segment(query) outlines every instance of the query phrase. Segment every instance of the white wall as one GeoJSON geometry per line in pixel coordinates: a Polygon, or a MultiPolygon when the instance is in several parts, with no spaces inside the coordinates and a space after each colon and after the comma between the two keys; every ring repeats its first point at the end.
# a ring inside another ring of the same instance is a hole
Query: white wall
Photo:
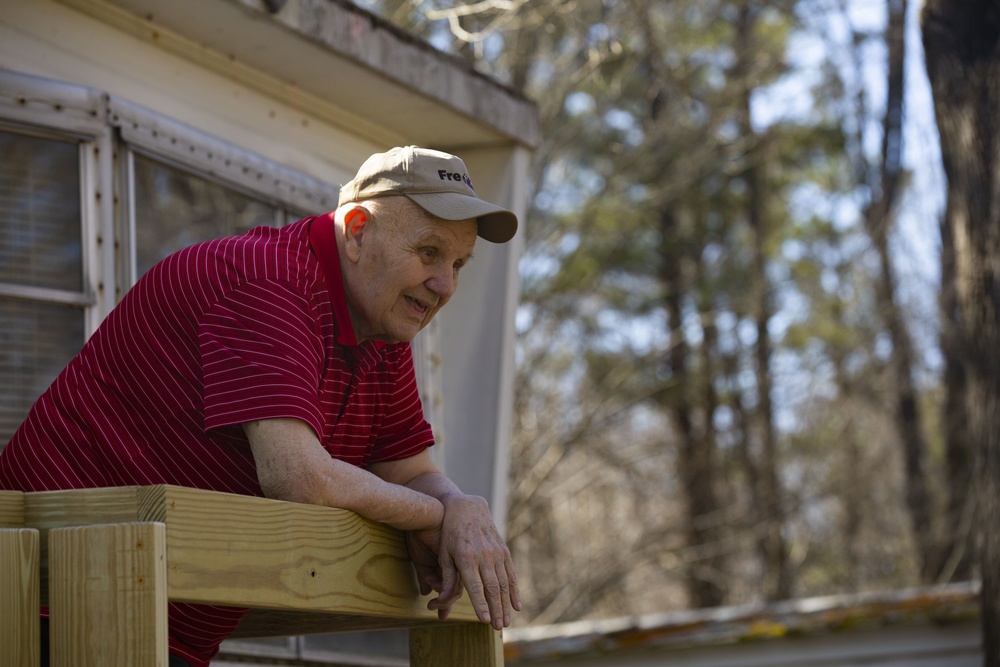
{"type": "Polygon", "coordinates": [[[446,471],[464,490],[487,497],[498,526],[505,524],[509,445],[512,423],[515,330],[514,321],[519,292],[517,265],[523,246],[524,205],[510,203],[525,202],[524,186],[529,156],[523,149],[512,152],[480,149],[476,151],[459,151],[469,168],[478,196],[511,206],[518,215],[521,227],[512,242],[500,245],[478,240],[473,261],[463,271],[459,290],[446,309],[441,312],[442,387],[445,397],[444,420],[445,440],[443,444],[446,471]]]}

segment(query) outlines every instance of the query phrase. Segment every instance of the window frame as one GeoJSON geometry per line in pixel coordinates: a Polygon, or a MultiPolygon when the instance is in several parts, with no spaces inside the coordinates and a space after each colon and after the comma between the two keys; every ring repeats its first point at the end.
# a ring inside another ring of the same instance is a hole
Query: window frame
{"type": "Polygon", "coordinates": [[[78,226],[80,241],[81,267],[81,291],[68,290],[0,281],[0,297],[76,307],[85,309],[96,305],[96,297],[89,288],[87,261],[85,247],[87,235],[85,222],[88,217],[85,211],[88,184],[92,179],[85,175],[85,156],[91,148],[91,142],[79,135],[63,133],[48,129],[8,123],[0,119],[0,132],[75,145],[77,152],[77,167],[79,180],[80,206],[81,215],[78,226]]]}
{"type": "Polygon", "coordinates": [[[107,119],[119,135],[119,158],[118,180],[122,185],[122,206],[118,221],[119,239],[124,252],[120,259],[118,289],[122,295],[138,280],[136,262],[136,237],[139,221],[136,209],[134,159],[139,155],[193,175],[274,207],[276,211],[274,225],[279,227],[306,215],[309,210],[316,212],[331,210],[336,207],[339,189],[321,180],[282,165],[120,97],[107,95],[107,119]]]}
{"type": "Polygon", "coordinates": [[[290,219],[289,210],[285,206],[248,189],[234,185],[222,179],[217,178],[184,164],[165,158],[148,150],[123,142],[120,149],[122,168],[120,172],[120,181],[123,186],[123,202],[121,220],[119,227],[119,237],[124,251],[119,261],[119,282],[122,295],[139,279],[137,241],[142,220],[136,205],[135,157],[139,156],[169,168],[183,172],[274,208],[274,214],[272,223],[276,227],[284,226],[290,219]]]}
{"type": "Polygon", "coordinates": [[[77,143],[79,148],[82,283],[80,292],[6,284],[0,285],[0,296],[84,308],[85,339],[91,335],[116,302],[114,291],[115,282],[114,259],[115,252],[113,154],[113,132],[103,119],[104,96],[88,88],[0,70],[0,127],[5,131],[77,143]]]}

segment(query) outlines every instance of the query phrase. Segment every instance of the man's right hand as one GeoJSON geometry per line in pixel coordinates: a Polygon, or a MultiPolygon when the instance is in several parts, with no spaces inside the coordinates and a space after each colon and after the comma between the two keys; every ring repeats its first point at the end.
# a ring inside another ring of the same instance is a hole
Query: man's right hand
{"type": "Polygon", "coordinates": [[[436,591],[439,595],[428,604],[428,608],[438,610],[440,618],[445,618],[464,590],[468,591],[474,609],[479,619],[499,630],[510,625],[512,611],[520,611],[521,603],[516,575],[510,553],[492,518],[487,501],[481,497],[465,494],[433,465],[428,452],[424,451],[407,459],[384,462],[373,465],[372,470],[382,478],[425,494],[439,501],[443,507],[443,521],[432,529],[418,527],[407,539],[407,545],[416,567],[422,592],[436,591]],[[430,563],[430,553],[436,554],[436,563],[430,563]]]}
{"type": "Polygon", "coordinates": [[[481,497],[462,494],[452,494],[441,497],[445,510],[441,533],[441,545],[438,558],[442,579],[442,588],[438,603],[450,608],[461,595],[463,587],[468,591],[474,608],[480,620],[499,630],[510,625],[512,610],[520,612],[521,602],[517,579],[510,553],[491,516],[487,502],[481,497]]]}
{"type": "MultiPolygon", "coordinates": [[[[406,536],[406,544],[410,558],[414,565],[416,571],[420,593],[425,596],[435,592],[439,594],[443,591],[443,579],[438,556],[441,534],[439,529],[420,531],[407,531],[406,536]]],[[[438,611],[439,620],[446,620],[454,603],[461,595],[461,586],[458,595],[448,604],[442,604],[440,597],[430,600],[427,608],[438,611]]]]}

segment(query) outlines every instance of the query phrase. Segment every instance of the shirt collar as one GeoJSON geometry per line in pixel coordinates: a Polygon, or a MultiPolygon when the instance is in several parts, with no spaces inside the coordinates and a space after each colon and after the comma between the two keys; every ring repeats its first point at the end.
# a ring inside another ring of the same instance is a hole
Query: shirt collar
{"type": "MultiPolygon", "coordinates": [[[[349,315],[336,239],[336,225],[334,219],[334,211],[314,218],[309,225],[309,242],[314,254],[317,258],[326,279],[327,287],[331,295],[331,303],[334,317],[337,327],[336,342],[342,345],[355,347],[359,346],[349,315]],[[338,294],[343,298],[335,298],[338,294]]],[[[385,344],[378,341],[371,341],[376,348],[380,348],[385,344]]]]}

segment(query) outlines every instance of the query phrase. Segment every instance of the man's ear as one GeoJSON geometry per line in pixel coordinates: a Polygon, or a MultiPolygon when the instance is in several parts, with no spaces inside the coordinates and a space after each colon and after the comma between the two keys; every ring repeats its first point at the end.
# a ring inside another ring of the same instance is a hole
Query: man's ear
{"type": "Polygon", "coordinates": [[[343,230],[345,245],[345,253],[348,260],[356,263],[360,257],[363,238],[372,215],[364,206],[356,205],[351,205],[350,209],[345,212],[343,218],[343,230]]]}

